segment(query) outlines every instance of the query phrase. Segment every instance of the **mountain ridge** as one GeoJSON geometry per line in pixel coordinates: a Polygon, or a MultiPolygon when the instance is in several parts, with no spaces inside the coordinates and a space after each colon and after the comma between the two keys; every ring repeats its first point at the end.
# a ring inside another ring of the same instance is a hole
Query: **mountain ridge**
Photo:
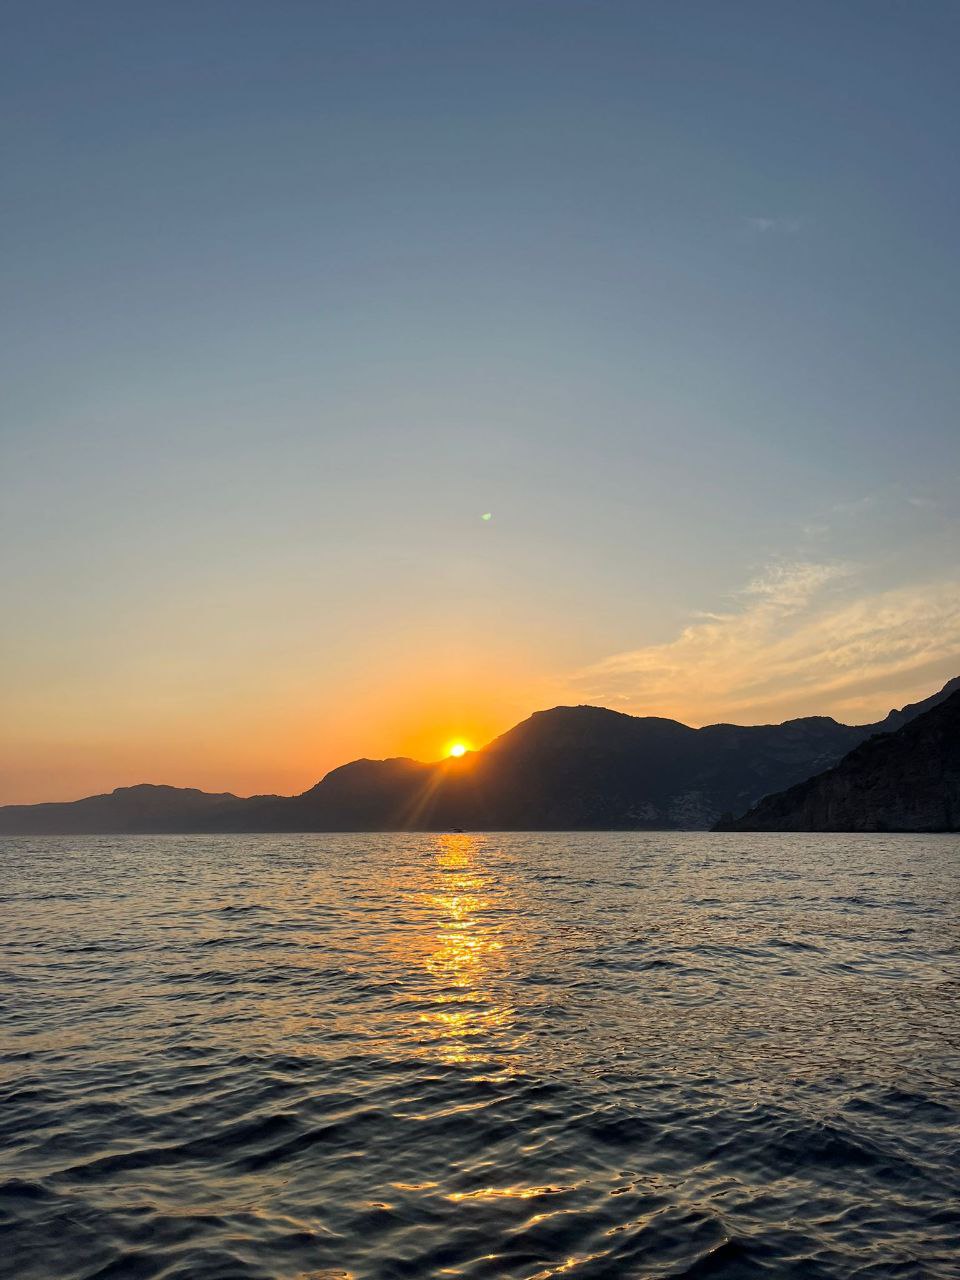
{"type": "Polygon", "coordinates": [[[406,757],[354,760],[333,768],[313,786],[294,796],[240,796],[143,783],[75,801],[0,808],[0,834],[154,834],[228,832],[477,829],[706,829],[723,817],[751,809],[762,797],[782,791],[836,764],[852,749],[889,724],[907,723],[960,689],[959,676],[925,700],[891,712],[875,725],[847,726],[828,716],[799,717],[774,725],[715,724],[695,728],[663,716],[644,717],[586,704],[538,710],[462,760],[423,762],[406,757]]]}
{"type": "Polygon", "coordinates": [[[888,732],[876,733],[854,748],[834,766],[783,791],[764,798],[738,819],[720,821],[714,829],[728,831],[946,832],[960,830],[960,686],[946,698],[888,732]]]}

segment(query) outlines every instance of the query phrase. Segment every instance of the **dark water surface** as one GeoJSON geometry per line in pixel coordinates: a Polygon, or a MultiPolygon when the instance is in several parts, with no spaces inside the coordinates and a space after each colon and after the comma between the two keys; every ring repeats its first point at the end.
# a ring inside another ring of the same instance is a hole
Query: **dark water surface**
{"type": "Polygon", "coordinates": [[[954,837],[653,834],[7,838],[2,841],[0,1112],[0,1272],[17,1280],[264,1278],[495,1277],[960,1277],[960,840],[954,837]]]}

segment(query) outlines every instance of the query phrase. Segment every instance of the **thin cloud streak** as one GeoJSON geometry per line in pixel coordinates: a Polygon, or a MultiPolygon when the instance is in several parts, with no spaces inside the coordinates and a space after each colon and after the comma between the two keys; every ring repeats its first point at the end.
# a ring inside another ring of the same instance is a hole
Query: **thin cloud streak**
{"type": "Polygon", "coordinates": [[[745,722],[803,714],[875,712],[920,691],[931,692],[937,680],[930,673],[942,667],[947,675],[960,671],[960,582],[946,581],[877,592],[856,592],[856,576],[849,566],[796,562],[774,566],[744,589],[729,613],[700,615],[672,641],[613,655],[578,674],[574,684],[592,701],[623,707],[639,714],[663,714],[702,724],[724,718],[745,722]]]}

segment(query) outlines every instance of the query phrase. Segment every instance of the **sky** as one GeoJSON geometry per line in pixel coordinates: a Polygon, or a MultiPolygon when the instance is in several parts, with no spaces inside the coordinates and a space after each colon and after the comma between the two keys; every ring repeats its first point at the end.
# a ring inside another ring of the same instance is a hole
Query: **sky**
{"type": "Polygon", "coordinates": [[[694,723],[769,722],[814,713],[865,723],[960,674],[960,257],[957,253],[960,5],[879,0],[683,0],[382,0],[169,0],[162,4],[7,0],[0,39],[0,600],[0,803],[68,799],[146,780],[247,793],[301,791],[345,759],[406,754],[435,759],[455,737],[477,746],[542,706],[587,702],[694,723]]]}

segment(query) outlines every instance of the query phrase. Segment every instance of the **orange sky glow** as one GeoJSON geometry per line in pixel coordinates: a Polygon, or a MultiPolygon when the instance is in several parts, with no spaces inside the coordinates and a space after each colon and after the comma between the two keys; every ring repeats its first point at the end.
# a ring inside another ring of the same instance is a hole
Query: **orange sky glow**
{"type": "Polygon", "coordinates": [[[445,667],[439,654],[426,670],[409,670],[406,678],[367,680],[358,675],[338,688],[303,675],[302,691],[270,687],[258,697],[230,698],[229,691],[212,689],[194,701],[145,699],[143,693],[119,687],[105,691],[93,717],[76,696],[42,704],[24,698],[18,723],[10,723],[0,746],[0,803],[30,803],[53,799],[71,799],[145,781],[244,794],[275,792],[288,795],[307,789],[332,768],[356,758],[406,755],[425,760],[442,759],[454,742],[480,747],[540,706],[551,691],[529,672],[500,658],[484,685],[472,684],[457,669],[464,657],[445,667]]]}
{"type": "Polygon", "coordinates": [[[480,747],[538,709],[583,703],[697,724],[768,723],[815,714],[866,725],[960,674],[960,368],[956,359],[956,93],[945,5],[826,6],[837,22],[810,21],[805,5],[754,5],[762,19],[733,25],[725,5],[618,4],[441,5],[340,5],[61,5],[69,20],[17,3],[0,90],[15,145],[5,149],[5,341],[0,343],[0,804],[67,800],[145,781],[248,794],[296,794],[355,757],[441,759],[455,738],[480,747]]]}

